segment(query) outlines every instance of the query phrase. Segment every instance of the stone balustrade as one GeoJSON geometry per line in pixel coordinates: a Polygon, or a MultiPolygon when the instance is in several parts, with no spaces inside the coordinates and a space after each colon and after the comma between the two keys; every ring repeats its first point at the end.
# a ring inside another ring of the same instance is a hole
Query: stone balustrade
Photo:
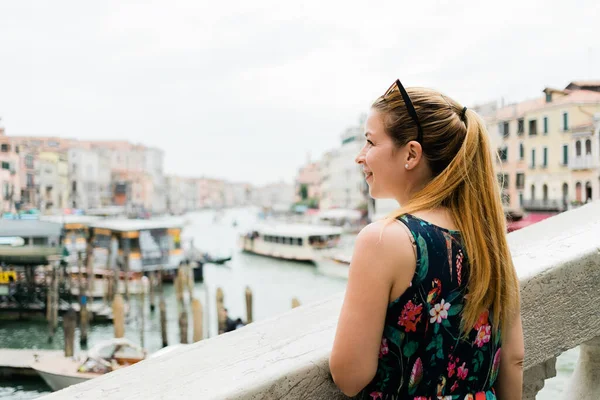
{"type": "MultiPolygon", "coordinates": [[[[222,335],[112,373],[44,397],[48,400],[63,399],[188,399],[345,399],[330,379],[328,360],[343,295],[337,294],[326,300],[295,309],[276,317],[251,324],[238,331],[222,335]]],[[[565,391],[565,399],[591,400],[600,398],[600,203],[595,202],[509,234],[509,242],[521,283],[523,324],[526,351],[523,399],[533,399],[544,384],[544,380],[554,376],[556,357],[566,350],[581,345],[580,357],[570,385],[565,391]]]]}

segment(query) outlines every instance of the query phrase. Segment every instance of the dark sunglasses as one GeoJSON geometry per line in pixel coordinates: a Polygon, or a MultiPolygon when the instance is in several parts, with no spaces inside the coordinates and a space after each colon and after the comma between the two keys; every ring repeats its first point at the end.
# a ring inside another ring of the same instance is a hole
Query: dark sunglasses
{"type": "Polygon", "coordinates": [[[421,126],[415,109],[412,103],[408,94],[398,78],[390,87],[386,92],[384,96],[389,94],[389,93],[393,92],[394,88],[398,89],[401,95],[406,106],[408,112],[411,117],[417,126],[418,134],[416,141],[422,145],[422,141],[423,135],[421,126]]]}

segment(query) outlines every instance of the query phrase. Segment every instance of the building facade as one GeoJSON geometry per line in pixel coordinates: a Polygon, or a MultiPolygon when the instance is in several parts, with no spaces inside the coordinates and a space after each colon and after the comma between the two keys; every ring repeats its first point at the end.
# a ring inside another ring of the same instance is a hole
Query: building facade
{"type": "Polygon", "coordinates": [[[594,114],[600,112],[600,91],[592,90],[595,86],[589,85],[584,89],[572,83],[563,90],[547,88],[543,91],[544,95],[536,99],[502,107],[496,111],[493,117],[487,119],[488,130],[496,147],[497,157],[497,175],[502,188],[504,205],[507,209],[533,211],[564,211],[571,205],[600,198],[600,191],[597,174],[594,178],[597,169],[599,149],[594,134],[594,114]]]}

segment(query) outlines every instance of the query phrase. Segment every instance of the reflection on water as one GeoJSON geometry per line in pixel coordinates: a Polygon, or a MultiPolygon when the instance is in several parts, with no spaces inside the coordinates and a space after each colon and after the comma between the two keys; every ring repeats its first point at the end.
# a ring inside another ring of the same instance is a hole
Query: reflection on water
{"type": "MultiPolygon", "coordinates": [[[[217,327],[215,296],[217,287],[221,287],[225,294],[225,304],[231,317],[246,319],[244,291],[247,285],[253,290],[253,312],[255,321],[265,319],[289,310],[294,296],[303,304],[317,301],[344,290],[346,281],[326,277],[318,273],[315,266],[307,263],[291,262],[238,252],[237,235],[250,227],[256,219],[256,212],[247,210],[227,210],[217,221],[212,211],[197,212],[186,215],[190,223],[184,230],[183,236],[193,238],[195,247],[216,256],[233,255],[232,260],[224,266],[205,265],[205,284],[195,284],[195,294],[203,304],[205,319],[205,333],[210,336],[216,335],[217,327]]],[[[11,348],[62,349],[64,344],[60,327],[53,343],[47,343],[47,326],[45,322],[0,321],[0,347],[11,348]]],[[[560,357],[557,364],[558,378],[546,381],[546,386],[537,398],[544,400],[555,399],[562,390],[572,371],[577,357],[577,350],[571,350],[560,357]]],[[[31,399],[49,391],[45,384],[35,382],[0,382],[0,399],[31,399]]],[[[143,333],[146,347],[152,352],[161,348],[160,328],[158,311],[150,313],[147,303],[144,309],[145,329],[143,333]]],[[[176,312],[177,308],[173,286],[165,285],[165,298],[167,306],[168,336],[170,344],[178,343],[179,330],[176,312]]],[[[126,325],[126,337],[135,342],[140,343],[140,306],[138,297],[133,296],[131,303],[132,311],[128,317],[126,325]]],[[[113,328],[111,324],[91,325],[89,336],[90,345],[113,336],[113,328]]],[[[191,317],[188,331],[191,337],[191,317]]],[[[76,335],[76,352],[79,341],[76,335]]],[[[350,243],[353,238],[346,238],[350,243]]]]}

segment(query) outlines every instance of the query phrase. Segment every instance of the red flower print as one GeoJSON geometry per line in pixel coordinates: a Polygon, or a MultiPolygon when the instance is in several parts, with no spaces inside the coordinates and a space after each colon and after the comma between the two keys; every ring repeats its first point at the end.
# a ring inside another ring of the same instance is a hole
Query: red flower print
{"type": "Polygon", "coordinates": [[[461,366],[458,368],[457,373],[458,378],[464,380],[467,378],[468,372],[468,368],[465,367],[466,362],[463,362],[461,366]]]}
{"type": "Polygon", "coordinates": [[[381,359],[381,358],[389,353],[389,349],[388,345],[387,340],[386,338],[383,338],[382,341],[379,354],[379,358],[381,359]]]}
{"type": "Polygon", "coordinates": [[[450,392],[454,392],[458,387],[458,381],[455,381],[455,382],[452,386],[450,390],[452,391],[450,392]]]}
{"type": "Polygon", "coordinates": [[[475,330],[479,330],[479,328],[483,326],[488,324],[489,314],[489,310],[485,310],[485,311],[481,313],[479,317],[477,322],[474,327],[475,330]]]}
{"type": "Polygon", "coordinates": [[[448,373],[448,378],[452,377],[455,374],[456,364],[455,362],[449,362],[448,365],[447,369],[448,373]]]}
{"type": "Polygon", "coordinates": [[[410,299],[406,304],[402,311],[398,321],[398,325],[404,326],[407,332],[411,331],[416,332],[416,324],[421,321],[423,304],[416,306],[410,299]]]}
{"type": "Polygon", "coordinates": [[[372,400],[381,399],[382,399],[383,393],[381,392],[372,392],[370,395],[372,399],[372,400]]]}

